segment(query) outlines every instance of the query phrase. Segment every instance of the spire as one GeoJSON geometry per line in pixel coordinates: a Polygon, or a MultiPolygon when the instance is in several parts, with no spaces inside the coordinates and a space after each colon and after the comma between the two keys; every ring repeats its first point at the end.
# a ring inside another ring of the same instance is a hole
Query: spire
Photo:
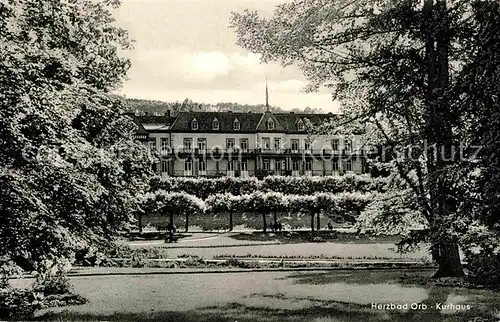
{"type": "Polygon", "coordinates": [[[269,95],[268,90],[267,75],[266,77],[266,111],[269,112],[269,95]]]}

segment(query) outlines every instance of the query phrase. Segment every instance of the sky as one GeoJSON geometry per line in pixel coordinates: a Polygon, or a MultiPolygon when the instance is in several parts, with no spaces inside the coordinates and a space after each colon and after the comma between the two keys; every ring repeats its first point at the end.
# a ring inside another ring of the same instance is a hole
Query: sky
{"type": "Polygon", "coordinates": [[[267,75],[269,90],[269,104],[288,110],[295,108],[320,108],[326,112],[338,112],[338,103],[332,101],[330,94],[325,88],[316,93],[306,94],[303,90],[307,83],[300,70],[293,66],[284,68],[277,64],[260,64],[258,55],[244,50],[236,45],[236,37],[234,31],[228,27],[231,12],[241,12],[245,9],[258,10],[263,16],[271,16],[274,8],[280,2],[272,1],[236,1],[123,0],[122,6],[114,12],[118,25],[128,30],[131,37],[134,41],[134,50],[125,53],[133,62],[128,77],[120,92],[127,97],[166,101],[181,101],[188,98],[196,102],[214,104],[220,102],[234,102],[242,104],[265,104],[265,79],[267,75]]]}

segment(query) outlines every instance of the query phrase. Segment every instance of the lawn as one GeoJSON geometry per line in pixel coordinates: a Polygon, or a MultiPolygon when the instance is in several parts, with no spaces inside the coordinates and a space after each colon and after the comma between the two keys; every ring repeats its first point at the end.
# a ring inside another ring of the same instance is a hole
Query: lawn
{"type": "MultiPolygon", "coordinates": [[[[479,316],[493,319],[500,304],[500,294],[484,290],[471,290],[445,287],[408,285],[401,284],[401,278],[407,271],[335,271],[298,273],[281,272],[269,273],[184,274],[174,275],[78,277],[72,279],[78,293],[88,298],[89,302],[81,306],[53,309],[40,313],[39,320],[74,321],[263,321],[344,321],[348,322],[369,321],[467,321],[479,316]],[[427,310],[381,310],[372,308],[372,303],[423,303],[427,305],[427,310]],[[461,311],[436,309],[436,303],[445,303],[469,305],[470,309],[461,311]]],[[[429,276],[432,271],[419,272],[423,276],[429,276]]]]}
{"type": "Polygon", "coordinates": [[[276,241],[280,243],[288,243],[292,244],[312,242],[324,242],[347,243],[367,244],[368,243],[396,243],[400,241],[400,237],[398,236],[376,235],[366,234],[357,234],[356,232],[336,231],[323,230],[317,231],[304,230],[302,231],[285,231],[273,233],[253,232],[243,232],[230,235],[230,238],[239,241],[258,241],[262,242],[271,241],[276,241]]]}
{"type": "Polygon", "coordinates": [[[214,256],[229,255],[241,256],[252,255],[259,257],[277,256],[300,257],[322,256],[331,257],[341,257],[345,258],[356,257],[383,257],[398,258],[403,257],[417,259],[430,259],[428,252],[424,250],[414,252],[402,255],[394,251],[396,245],[387,243],[359,244],[325,243],[301,243],[299,244],[287,244],[261,245],[226,247],[196,248],[169,248],[167,251],[169,258],[176,258],[180,255],[191,255],[206,258],[214,258],[214,256]]]}

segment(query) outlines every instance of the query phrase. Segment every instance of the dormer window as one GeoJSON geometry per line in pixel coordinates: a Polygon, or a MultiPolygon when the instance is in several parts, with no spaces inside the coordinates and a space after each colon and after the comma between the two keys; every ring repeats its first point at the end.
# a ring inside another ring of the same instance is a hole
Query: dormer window
{"type": "Polygon", "coordinates": [[[305,128],[304,123],[302,120],[299,120],[297,124],[298,130],[300,131],[304,131],[305,128]]]}
{"type": "Polygon", "coordinates": [[[268,130],[273,130],[275,129],[275,125],[273,120],[271,119],[269,119],[267,123],[267,126],[268,130]]]}
{"type": "Polygon", "coordinates": [[[220,125],[218,120],[216,119],[214,119],[212,123],[212,129],[215,130],[219,130],[220,125]]]}
{"type": "Polygon", "coordinates": [[[238,119],[235,119],[233,123],[233,128],[234,130],[238,130],[239,132],[240,128],[240,121],[239,123],[238,119]]]}
{"type": "Polygon", "coordinates": [[[191,129],[194,130],[198,130],[198,123],[196,119],[193,119],[191,123],[191,129]]]}

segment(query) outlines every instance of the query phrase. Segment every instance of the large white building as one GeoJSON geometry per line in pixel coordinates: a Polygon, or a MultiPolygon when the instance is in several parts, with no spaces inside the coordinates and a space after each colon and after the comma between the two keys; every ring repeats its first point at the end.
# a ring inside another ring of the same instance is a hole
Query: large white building
{"type": "Polygon", "coordinates": [[[336,115],[329,114],[274,113],[270,111],[262,113],[200,112],[181,112],[174,116],[167,113],[161,116],[132,116],[139,127],[137,138],[158,152],[160,160],[155,166],[155,171],[163,176],[205,176],[209,177],[228,176],[244,176],[291,175],[296,176],[303,175],[320,176],[340,174],[349,172],[363,173],[366,169],[361,136],[353,134],[347,137],[329,136],[312,136],[308,130],[310,124],[317,125],[336,115]]]}

